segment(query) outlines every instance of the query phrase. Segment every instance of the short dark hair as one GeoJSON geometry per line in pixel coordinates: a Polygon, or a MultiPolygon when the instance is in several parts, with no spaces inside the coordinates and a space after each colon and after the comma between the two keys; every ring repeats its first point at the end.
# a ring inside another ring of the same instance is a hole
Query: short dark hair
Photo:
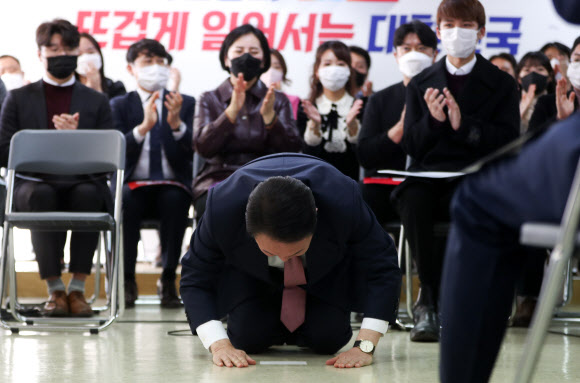
{"type": "Polygon", "coordinates": [[[571,51],[572,53],[575,50],[578,45],[580,45],[580,37],[579,37],[577,38],[576,38],[572,46],[571,51]]]}
{"type": "Polygon", "coordinates": [[[317,219],[315,202],[313,194],[309,187],[299,180],[288,176],[275,176],[261,182],[250,194],[246,208],[246,224],[247,232],[253,237],[259,234],[264,234],[278,241],[286,243],[291,243],[299,241],[314,233],[317,219]]]}
{"type": "Polygon", "coordinates": [[[403,45],[405,39],[408,34],[412,33],[416,34],[423,45],[432,48],[436,51],[437,49],[437,36],[433,30],[429,26],[422,22],[418,20],[414,20],[408,23],[403,24],[396,29],[394,36],[393,42],[395,47],[403,45]]]}
{"type": "Polygon", "coordinates": [[[244,24],[234,29],[227,35],[222,44],[220,49],[219,56],[220,62],[223,69],[229,72],[230,70],[225,61],[227,57],[227,53],[232,44],[241,37],[248,34],[254,34],[259,41],[263,54],[263,62],[264,66],[261,73],[266,72],[270,67],[271,62],[270,51],[270,47],[267,39],[262,31],[249,24],[244,24]]]}
{"type": "Polygon", "coordinates": [[[549,48],[553,48],[557,49],[560,53],[560,54],[565,55],[570,59],[572,50],[570,48],[563,44],[558,42],[551,42],[546,44],[539,50],[543,53],[547,53],[546,52],[549,48]]]}
{"type": "Polygon", "coordinates": [[[71,48],[75,48],[79,46],[80,34],[77,27],[73,25],[68,21],[63,19],[55,19],[51,21],[43,23],[36,29],[36,41],[38,48],[49,45],[53,35],[58,34],[62,35],[62,44],[67,47],[71,48]]]}
{"type": "Polygon", "coordinates": [[[503,59],[507,61],[511,64],[512,68],[516,74],[518,65],[516,60],[514,56],[511,54],[504,52],[497,54],[490,57],[488,61],[493,61],[493,60],[498,58],[503,59]]]}
{"type": "Polygon", "coordinates": [[[439,26],[443,18],[447,17],[451,18],[460,19],[466,21],[473,21],[477,22],[479,28],[485,27],[486,19],[485,9],[479,0],[442,0],[438,8],[436,17],[437,25],[439,26]]]}
{"type": "Polygon", "coordinates": [[[367,69],[370,69],[371,65],[371,58],[368,52],[368,51],[361,47],[353,45],[352,44],[349,48],[350,52],[358,55],[364,58],[366,62],[367,66],[367,69]]]}
{"type": "Polygon", "coordinates": [[[159,41],[152,39],[142,39],[132,44],[129,48],[126,55],[126,59],[129,64],[133,64],[140,54],[142,54],[148,57],[152,57],[156,56],[168,59],[168,64],[172,64],[172,57],[167,51],[163,45],[159,41]]]}
{"type": "Polygon", "coordinates": [[[20,61],[15,57],[11,55],[2,55],[1,54],[0,59],[9,58],[10,58],[16,61],[18,65],[21,65],[20,61]]]}

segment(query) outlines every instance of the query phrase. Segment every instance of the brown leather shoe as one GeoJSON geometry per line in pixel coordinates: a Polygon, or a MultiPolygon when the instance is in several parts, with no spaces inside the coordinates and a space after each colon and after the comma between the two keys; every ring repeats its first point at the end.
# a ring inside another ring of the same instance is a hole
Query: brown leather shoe
{"type": "Polygon", "coordinates": [[[48,301],[45,304],[42,313],[44,316],[53,317],[64,317],[69,315],[69,305],[67,300],[66,291],[56,291],[51,294],[48,301]]]}
{"type": "Polygon", "coordinates": [[[87,302],[83,294],[79,291],[73,291],[69,293],[67,298],[70,309],[71,316],[76,317],[90,317],[94,314],[90,306],[87,302]]]}

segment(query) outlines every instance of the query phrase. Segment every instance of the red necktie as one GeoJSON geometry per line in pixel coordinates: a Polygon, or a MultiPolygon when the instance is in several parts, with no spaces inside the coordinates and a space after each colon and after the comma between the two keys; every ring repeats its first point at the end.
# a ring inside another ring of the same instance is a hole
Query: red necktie
{"type": "Polygon", "coordinates": [[[286,261],[284,265],[284,288],[283,292],[281,314],[281,322],[287,327],[290,332],[294,332],[305,320],[306,296],[306,291],[298,286],[306,284],[306,279],[301,257],[295,256],[286,261]]]}

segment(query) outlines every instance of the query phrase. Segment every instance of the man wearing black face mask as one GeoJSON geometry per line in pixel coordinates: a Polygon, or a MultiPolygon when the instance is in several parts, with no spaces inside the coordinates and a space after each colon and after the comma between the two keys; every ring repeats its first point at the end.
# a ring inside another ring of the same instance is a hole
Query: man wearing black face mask
{"type": "MultiPolygon", "coordinates": [[[[106,96],[77,82],[74,75],[76,67],[80,37],[78,29],[66,20],[58,19],[40,25],[36,32],[39,58],[45,69],[42,80],[11,91],[7,97],[0,118],[0,166],[7,166],[10,142],[13,135],[23,129],[49,129],[64,130],[87,129],[112,129],[111,113],[106,96]]],[[[90,274],[93,256],[98,242],[98,233],[88,233],[74,232],[71,236],[71,259],[69,271],[73,274],[67,290],[61,278],[61,262],[67,232],[43,232],[31,231],[32,241],[42,279],[46,280],[50,297],[44,308],[44,314],[48,316],[92,316],[92,311],[84,297],[85,278],[90,274]]],[[[16,179],[14,207],[19,211],[103,211],[113,205],[105,179],[91,176],[49,176],[42,173],[16,179]]]]}

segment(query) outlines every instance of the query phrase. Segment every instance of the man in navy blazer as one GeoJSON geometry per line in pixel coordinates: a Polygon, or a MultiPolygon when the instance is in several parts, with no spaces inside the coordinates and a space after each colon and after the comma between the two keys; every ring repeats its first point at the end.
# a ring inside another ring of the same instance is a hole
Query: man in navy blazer
{"type": "Polygon", "coordinates": [[[303,154],[283,153],[262,157],[247,164],[209,191],[206,210],[192,238],[189,251],[182,260],[181,292],[191,330],[196,331],[205,347],[211,350],[215,365],[244,367],[255,362],[245,352],[258,353],[273,345],[285,343],[308,347],[319,353],[333,354],[351,340],[350,311],[364,312],[365,316],[355,347],[328,361],[336,367],[360,367],[372,363],[372,353],[379,339],[396,318],[401,280],[394,243],[381,227],[361,196],[357,183],[323,160],[303,154]],[[285,303],[287,291],[293,288],[289,282],[295,272],[294,265],[300,270],[302,282],[295,284],[306,303],[295,306],[292,313],[303,312],[301,318],[292,325],[286,316],[290,307],[290,299],[285,303]],[[219,319],[228,314],[227,334],[219,319]]]}
{"type": "Polygon", "coordinates": [[[175,284],[176,271],[181,253],[181,247],[188,220],[188,214],[191,202],[192,166],[193,151],[192,146],[192,129],[195,105],[195,98],[165,90],[169,76],[171,56],[157,40],[143,39],[133,44],[127,52],[128,70],[137,80],[137,90],[111,100],[114,127],[125,134],[127,146],[126,157],[126,168],[123,192],[125,267],[125,298],[127,307],[133,307],[138,295],[135,272],[141,221],[147,218],[156,218],[160,220],[160,231],[163,271],[157,285],[162,307],[181,307],[175,284]]]}

